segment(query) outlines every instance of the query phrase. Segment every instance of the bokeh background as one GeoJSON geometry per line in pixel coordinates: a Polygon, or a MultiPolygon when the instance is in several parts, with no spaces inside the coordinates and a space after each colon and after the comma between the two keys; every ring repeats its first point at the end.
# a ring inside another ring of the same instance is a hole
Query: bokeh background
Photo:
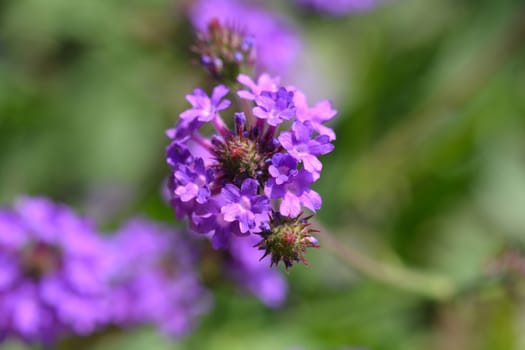
{"type": "MultiPolygon", "coordinates": [[[[295,266],[289,274],[290,293],[285,307],[270,311],[255,298],[222,284],[213,286],[216,304],[192,335],[173,341],[146,327],[128,332],[113,331],[62,344],[63,349],[357,349],[383,350],[428,349],[464,350],[469,349],[525,349],[525,305],[522,292],[523,260],[520,256],[525,237],[525,8],[522,0],[391,0],[370,11],[335,18],[302,11],[285,1],[267,2],[270,7],[291,18],[304,43],[304,51],[283,81],[300,86],[313,98],[331,98],[340,112],[333,126],[338,136],[334,153],[323,157],[324,171],[315,189],[323,195],[323,207],[316,217],[329,234],[320,236],[321,249],[308,252],[311,267],[295,266]]],[[[205,75],[194,63],[189,47],[194,36],[178,1],[156,0],[140,1],[0,0],[0,203],[7,205],[19,194],[43,194],[67,203],[99,221],[102,228],[115,226],[136,213],[174,224],[173,214],[161,198],[161,185],[168,172],[164,161],[165,131],[186,107],[184,95],[202,82],[205,75]]],[[[0,344],[9,350],[25,348],[20,343],[0,344]]]]}

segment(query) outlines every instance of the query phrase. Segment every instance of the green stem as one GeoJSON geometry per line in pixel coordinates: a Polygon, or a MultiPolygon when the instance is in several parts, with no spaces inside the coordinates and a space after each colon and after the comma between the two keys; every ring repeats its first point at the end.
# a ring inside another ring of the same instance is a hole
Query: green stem
{"type": "Polygon", "coordinates": [[[418,294],[425,297],[441,301],[448,300],[456,294],[456,287],[451,279],[444,276],[430,274],[414,270],[402,265],[382,262],[367,255],[348,245],[344,244],[327,230],[316,222],[315,226],[320,227],[320,233],[316,234],[320,239],[321,245],[333,251],[339,258],[350,266],[357,272],[364,276],[394,287],[418,294]]]}

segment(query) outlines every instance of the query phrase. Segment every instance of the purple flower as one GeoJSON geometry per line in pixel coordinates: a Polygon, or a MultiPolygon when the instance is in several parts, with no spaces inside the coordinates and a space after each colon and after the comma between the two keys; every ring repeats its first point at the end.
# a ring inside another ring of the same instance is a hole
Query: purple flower
{"type": "Polygon", "coordinates": [[[224,203],[221,209],[225,221],[230,222],[239,221],[239,228],[241,233],[254,232],[259,232],[259,228],[261,224],[268,220],[269,201],[266,197],[258,194],[259,183],[252,179],[245,179],[240,189],[236,186],[228,183],[223,189],[221,193],[224,203]]]}
{"type": "Polygon", "coordinates": [[[250,100],[254,100],[258,96],[264,91],[276,92],[279,87],[279,78],[273,78],[267,74],[261,74],[258,79],[256,84],[249,76],[242,74],[238,75],[238,82],[247,87],[252,91],[242,90],[238,92],[238,96],[244,99],[250,100]]]}
{"type": "Polygon", "coordinates": [[[174,177],[176,181],[174,192],[184,203],[194,199],[201,204],[205,203],[209,199],[211,194],[210,192],[209,185],[213,178],[213,173],[212,169],[205,169],[203,158],[196,158],[193,169],[187,166],[181,166],[178,170],[174,172],[174,177]]]}
{"type": "Polygon", "coordinates": [[[281,185],[284,183],[288,182],[290,178],[296,176],[298,173],[297,167],[298,163],[296,159],[289,155],[280,153],[276,153],[272,158],[272,162],[268,169],[269,173],[272,177],[276,185],[281,185]]]}
{"type": "Polygon", "coordinates": [[[287,90],[282,86],[277,92],[263,91],[260,95],[256,96],[255,100],[257,107],[253,108],[253,114],[260,119],[265,119],[270,126],[277,126],[285,120],[288,120],[294,117],[296,112],[293,102],[293,92],[287,90]]]}
{"type": "Polygon", "coordinates": [[[169,165],[174,166],[182,164],[186,165],[190,163],[194,160],[193,159],[192,155],[188,149],[185,144],[178,142],[173,142],[166,148],[166,158],[169,165]]]}
{"type": "Polygon", "coordinates": [[[291,160],[281,161],[280,163],[278,176],[268,180],[265,187],[265,192],[269,198],[274,199],[282,198],[279,210],[281,215],[294,218],[300,215],[302,205],[314,212],[321,207],[322,201],[320,195],[309,188],[315,180],[312,174],[303,169],[298,171],[293,168],[287,170],[285,163],[292,164],[293,157],[289,156],[285,156],[291,158],[291,160]]]}
{"type": "Polygon", "coordinates": [[[69,208],[52,202],[44,198],[22,198],[17,201],[14,210],[4,209],[0,211],[0,339],[4,336],[13,336],[28,341],[51,345],[58,337],[72,333],[86,336],[94,331],[108,320],[104,304],[108,263],[107,254],[108,248],[97,236],[95,231],[90,223],[74,214],[69,208]]]}
{"type": "Polygon", "coordinates": [[[334,148],[330,141],[336,137],[323,123],[333,117],[335,112],[329,102],[323,101],[312,108],[308,106],[305,95],[294,87],[277,86],[278,80],[263,74],[256,83],[248,76],[240,75],[237,80],[250,89],[236,92],[243,100],[232,113],[233,121],[227,124],[218,114],[211,120],[192,126],[182,119],[168,134],[172,139],[171,145],[167,147],[166,160],[172,170],[168,185],[171,204],[179,218],[186,218],[191,230],[210,236],[214,248],[228,248],[232,240],[240,236],[260,235],[270,243],[258,245],[267,254],[272,253],[272,265],[284,260],[286,268],[298,261],[306,262],[304,252],[307,247],[316,247],[306,220],[299,217],[303,207],[315,212],[321,205],[321,199],[318,193],[309,188],[319,178],[322,166],[317,156],[330,152],[334,148]],[[216,132],[209,135],[202,135],[206,131],[214,128],[216,132]]]}
{"type": "Polygon", "coordinates": [[[360,12],[368,10],[372,8],[378,4],[380,0],[311,0],[295,0],[298,4],[303,6],[335,16],[339,16],[349,14],[355,12],[360,12]]]}
{"type": "Polygon", "coordinates": [[[312,174],[318,174],[322,169],[322,165],[316,156],[325,154],[331,152],[335,146],[329,143],[329,137],[324,134],[313,139],[312,138],[313,129],[309,123],[305,123],[295,122],[292,128],[293,132],[282,132],[278,139],[281,144],[289,153],[293,157],[299,161],[302,161],[305,169],[312,174]]]}
{"type": "Polygon", "coordinates": [[[176,128],[168,129],[165,134],[171,139],[176,140],[182,143],[188,141],[195,132],[199,130],[203,123],[196,119],[179,119],[176,128]]]}
{"type": "Polygon", "coordinates": [[[202,89],[195,89],[193,95],[190,94],[186,95],[186,98],[193,108],[181,113],[180,118],[184,120],[192,121],[197,120],[201,122],[210,122],[218,116],[218,112],[227,108],[230,106],[230,100],[221,100],[229,91],[224,85],[220,85],[214,88],[211,99],[207,95],[202,89]]]}
{"type": "Polygon", "coordinates": [[[211,241],[214,249],[225,249],[229,247],[231,236],[246,236],[246,234],[241,232],[237,221],[230,222],[225,220],[224,215],[221,211],[225,201],[220,197],[216,198],[206,203],[207,205],[198,207],[192,214],[190,224],[191,228],[198,233],[207,234],[211,233],[211,241]]]}
{"type": "MultiPolygon", "coordinates": [[[[245,30],[247,34],[254,37],[257,55],[258,70],[269,70],[275,73],[284,73],[295,61],[302,45],[298,35],[292,26],[286,18],[275,13],[271,13],[262,7],[239,0],[199,0],[191,7],[190,16],[194,27],[201,32],[205,31],[211,19],[218,19],[221,24],[239,27],[245,30]]],[[[250,41],[245,45],[253,45],[250,41]]]]}
{"type": "Polygon", "coordinates": [[[279,271],[269,268],[270,260],[268,256],[261,260],[257,253],[256,255],[253,247],[262,239],[254,234],[247,237],[233,237],[229,250],[232,259],[228,265],[228,272],[239,285],[258,297],[265,305],[274,308],[282,306],[286,298],[287,290],[287,283],[279,271]]]}
{"type": "Polygon", "coordinates": [[[322,124],[330,120],[337,114],[336,110],[332,109],[332,105],[330,101],[326,100],[321,101],[311,108],[308,106],[307,99],[304,93],[299,90],[294,90],[294,103],[297,109],[297,120],[304,123],[309,122],[312,128],[321,135],[325,135],[328,136],[330,141],[334,141],[336,137],[333,130],[322,124]]]}
{"type": "Polygon", "coordinates": [[[172,336],[181,336],[193,329],[199,316],[206,312],[210,305],[210,297],[202,285],[194,268],[195,258],[189,237],[185,237],[173,228],[143,219],[132,219],[111,239],[113,262],[111,272],[112,291],[107,301],[112,312],[112,322],[118,325],[131,326],[150,324],[155,325],[165,333],[172,336]]]}

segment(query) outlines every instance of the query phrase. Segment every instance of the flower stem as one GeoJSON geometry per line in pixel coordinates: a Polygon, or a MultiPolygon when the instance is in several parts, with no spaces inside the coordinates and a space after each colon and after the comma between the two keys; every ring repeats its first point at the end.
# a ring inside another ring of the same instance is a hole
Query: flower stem
{"type": "Polygon", "coordinates": [[[212,153],[214,148],[210,141],[199,134],[197,133],[193,133],[191,136],[193,141],[194,141],[205,149],[212,153]]]}
{"type": "Polygon", "coordinates": [[[220,116],[216,116],[212,121],[215,128],[221,135],[224,139],[225,138],[227,137],[229,133],[229,129],[228,128],[221,117],[220,116]]]}
{"type": "Polygon", "coordinates": [[[443,301],[448,300],[456,294],[456,287],[451,279],[444,276],[430,274],[414,270],[402,265],[382,262],[367,255],[350,246],[343,243],[317,222],[314,224],[319,228],[321,232],[316,234],[320,239],[321,245],[331,250],[343,261],[353,268],[354,270],[362,275],[397,288],[412,292],[428,298],[443,301]]]}

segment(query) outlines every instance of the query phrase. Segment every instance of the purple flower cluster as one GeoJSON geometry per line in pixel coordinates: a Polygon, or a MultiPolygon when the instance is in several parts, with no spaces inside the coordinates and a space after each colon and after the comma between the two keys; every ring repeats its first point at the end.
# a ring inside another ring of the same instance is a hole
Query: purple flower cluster
{"type": "Polygon", "coordinates": [[[112,322],[118,325],[131,326],[146,324],[154,324],[166,334],[172,336],[182,336],[193,328],[198,317],[209,310],[211,298],[201,284],[196,271],[194,250],[189,241],[173,228],[142,219],[133,219],[123,226],[112,239],[111,243],[113,262],[111,268],[110,283],[112,292],[109,298],[112,322]]]}
{"type": "Polygon", "coordinates": [[[318,11],[326,13],[335,16],[339,16],[349,14],[355,12],[360,12],[368,10],[376,6],[381,0],[294,0],[300,5],[318,11]]]}
{"type": "Polygon", "coordinates": [[[90,222],[77,216],[68,207],[54,203],[44,198],[23,197],[17,201],[14,209],[0,209],[0,341],[8,337],[17,338],[27,342],[53,346],[60,338],[73,335],[86,336],[110,324],[126,327],[148,324],[155,325],[169,336],[180,336],[186,334],[195,324],[198,317],[209,309],[211,299],[198,277],[195,267],[194,247],[190,245],[190,239],[174,229],[142,219],[131,220],[113,236],[103,240],[90,222]]]}
{"type": "Polygon", "coordinates": [[[67,207],[53,203],[43,198],[22,198],[16,204],[14,210],[5,209],[0,211],[0,339],[11,335],[31,342],[50,344],[60,335],[71,333],[82,335],[89,334],[106,321],[107,315],[104,305],[107,292],[105,281],[108,264],[106,247],[90,223],[78,217],[67,207]]]}
{"type": "MultiPolygon", "coordinates": [[[[201,32],[206,32],[210,21],[217,19],[222,26],[237,28],[244,32],[255,40],[255,49],[257,53],[257,69],[270,71],[274,73],[283,73],[296,59],[301,47],[301,42],[298,35],[289,21],[285,18],[254,4],[239,0],[200,0],[195,2],[190,12],[191,19],[196,29],[201,32]]],[[[245,46],[252,46],[252,40],[241,43],[245,46]]],[[[224,62],[209,62],[220,67],[224,62]]],[[[241,55],[244,51],[239,49],[237,54],[241,55]]],[[[244,58],[239,57],[240,62],[244,58]]]]}
{"type": "Polygon", "coordinates": [[[192,108],[182,113],[177,126],[166,133],[173,140],[167,149],[167,162],[173,171],[169,182],[172,204],[178,217],[188,219],[192,229],[201,233],[211,233],[214,247],[229,247],[231,235],[243,236],[257,234],[265,238],[258,246],[272,256],[272,263],[284,262],[286,267],[297,261],[304,261],[303,254],[306,247],[317,247],[306,222],[298,219],[304,207],[315,213],[321,206],[321,196],[309,187],[319,178],[323,166],[317,157],[333,151],[334,132],[324,124],[336,114],[328,101],[323,101],[310,108],[303,93],[295,87],[280,86],[278,80],[264,74],[256,81],[245,75],[240,75],[237,80],[248,89],[237,91],[237,110],[233,112],[233,131],[219,114],[226,113],[231,102],[225,98],[229,91],[224,85],[215,86],[210,98],[200,88],[186,97],[192,108]],[[201,132],[205,125],[214,126],[216,134],[207,139],[201,132]]]}

